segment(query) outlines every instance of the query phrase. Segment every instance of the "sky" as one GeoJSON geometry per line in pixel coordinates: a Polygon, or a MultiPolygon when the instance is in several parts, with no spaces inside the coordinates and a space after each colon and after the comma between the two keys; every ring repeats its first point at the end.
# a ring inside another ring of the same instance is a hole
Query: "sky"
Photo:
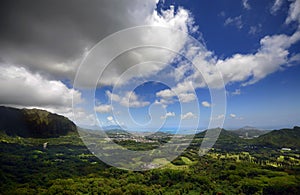
{"type": "Polygon", "coordinates": [[[6,0],[0,8],[0,104],[20,108],[39,108],[63,115],[74,121],[77,125],[91,128],[97,126],[101,128],[118,127],[135,131],[170,130],[178,129],[187,130],[221,126],[228,129],[233,129],[245,126],[252,126],[263,129],[276,129],[300,125],[300,76],[300,0],[207,0],[195,1],[179,0],[173,1],[163,0],[96,0],[85,1],[31,0],[24,1],[6,0]],[[131,47],[136,44],[143,47],[131,47]],[[111,55],[119,51],[117,56],[111,55]]]}

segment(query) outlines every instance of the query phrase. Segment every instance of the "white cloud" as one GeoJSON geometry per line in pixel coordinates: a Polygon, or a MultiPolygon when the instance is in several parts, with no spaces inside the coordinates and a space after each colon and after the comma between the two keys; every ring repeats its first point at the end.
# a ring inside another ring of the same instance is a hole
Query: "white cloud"
{"type": "Polygon", "coordinates": [[[231,119],[232,118],[236,118],[236,115],[234,114],[230,114],[231,119]]]}
{"type": "Polygon", "coordinates": [[[191,102],[197,99],[196,95],[193,93],[182,93],[178,95],[179,101],[179,102],[186,103],[191,102]]]}
{"type": "Polygon", "coordinates": [[[240,54],[236,54],[233,56],[224,60],[218,60],[216,65],[222,73],[225,84],[232,82],[238,82],[247,80],[250,76],[252,79],[242,85],[247,85],[255,83],[260,80],[264,78],[268,75],[274,72],[283,68],[282,65],[286,65],[288,62],[288,58],[289,52],[287,49],[293,44],[300,40],[300,32],[295,32],[292,36],[282,35],[267,36],[260,40],[261,45],[260,49],[254,54],[250,54],[244,55],[240,54]]]}
{"type": "MultiPolygon", "coordinates": [[[[155,76],[158,72],[162,70],[174,59],[175,55],[181,51],[187,41],[188,33],[193,32],[197,29],[189,11],[180,7],[176,10],[172,5],[169,10],[165,10],[160,13],[155,10],[150,14],[148,16],[144,22],[144,25],[149,25],[159,27],[165,27],[160,30],[157,28],[150,29],[142,32],[138,30],[126,37],[126,39],[122,39],[123,43],[120,45],[112,43],[105,48],[109,48],[114,51],[123,48],[127,50],[126,46],[137,42],[141,45],[148,45],[151,39],[151,44],[155,43],[161,47],[161,49],[157,48],[146,47],[144,48],[133,49],[126,52],[114,59],[109,65],[103,64],[106,68],[99,80],[99,85],[108,85],[112,86],[117,85],[125,85],[134,78],[146,78],[151,76],[155,76]],[[142,63],[150,61],[165,62],[167,63],[153,63],[145,68],[142,63]],[[131,68],[134,68],[134,71],[127,71],[131,68]],[[174,30],[163,30],[169,28],[174,30]],[[162,49],[163,48],[169,48],[168,50],[162,49]],[[126,76],[123,75],[126,71],[126,76]]],[[[84,86],[89,86],[93,85],[92,81],[85,79],[86,78],[97,73],[94,71],[99,69],[98,64],[93,65],[86,71],[82,77],[78,77],[78,82],[84,86]]],[[[103,53],[104,57],[100,55],[96,57],[104,59],[109,58],[107,53],[103,53]]]]}
{"type": "Polygon", "coordinates": [[[182,120],[186,120],[196,118],[196,114],[195,116],[192,112],[187,112],[186,114],[182,114],[181,117],[182,120]]]}
{"type": "Polygon", "coordinates": [[[107,119],[107,122],[104,122],[103,125],[116,125],[117,123],[114,118],[113,116],[109,116],[105,119],[107,119]]]}
{"type": "Polygon", "coordinates": [[[161,119],[165,119],[169,117],[175,117],[175,112],[167,112],[165,116],[161,116],[161,119]]]}
{"type": "Polygon", "coordinates": [[[184,8],[180,7],[176,11],[174,6],[170,6],[170,9],[164,10],[163,9],[161,14],[159,14],[156,9],[148,18],[147,23],[151,25],[161,26],[168,27],[181,30],[185,32],[194,32],[196,31],[198,27],[194,25],[194,21],[192,17],[190,16],[190,12],[184,8]]]}
{"type": "Polygon", "coordinates": [[[124,106],[125,107],[133,107],[137,108],[140,107],[144,107],[150,104],[150,102],[146,101],[144,101],[140,100],[138,96],[134,93],[136,92],[125,92],[125,93],[121,98],[119,95],[111,93],[108,89],[106,92],[106,94],[112,102],[113,101],[120,103],[120,105],[124,106]]]}
{"type": "Polygon", "coordinates": [[[193,85],[193,82],[186,80],[185,81],[178,83],[177,83],[176,87],[172,88],[173,91],[177,94],[192,92],[194,92],[195,89],[193,85]]]}
{"type": "Polygon", "coordinates": [[[229,115],[231,119],[239,120],[243,120],[243,117],[239,117],[235,114],[230,113],[232,114],[229,115]]]}
{"type": "Polygon", "coordinates": [[[114,120],[112,116],[108,116],[107,119],[108,121],[113,122],[114,120]]]}
{"type": "Polygon", "coordinates": [[[166,90],[162,90],[156,93],[156,96],[159,97],[166,99],[169,99],[175,96],[176,95],[173,91],[169,89],[164,89],[166,90]]]}
{"type": "Polygon", "coordinates": [[[225,20],[224,24],[225,26],[232,25],[238,28],[238,29],[242,29],[243,28],[242,17],[241,15],[233,18],[230,17],[225,20]]]}
{"type": "Polygon", "coordinates": [[[96,107],[95,106],[95,111],[101,113],[110,113],[112,110],[112,106],[110,105],[100,105],[96,107]]]}
{"type": "Polygon", "coordinates": [[[111,93],[108,89],[106,92],[106,94],[110,100],[110,101],[114,101],[119,102],[121,98],[116,94],[111,93]]]}
{"type": "MultiPolygon", "coordinates": [[[[257,52],[252,54],[235,54],[232,56],[225,59],[219,59],[214,55],[205,49],[200,49],[198,53],[196,53],[192,60],[192,63],[197,65],[201,73],[199,71],[195,71],[181,83],[193,82],[193,87],[197,88],[209,86],[213,88],[218,88],[222,87],[222,81],[221,83],[219,73],[221,73],[225,85],[231,83],[248,81],[242,84],[247,85],[253,84],[274,72],[282,69],[289,64],[291,59],[298,59],[291,57],[289,60],[289,53],[288,48],[293,44],[300,40],[300,32],[297,31],[290,36],[282,34],[279,35],[267,36],[261,39],[260,44],[261,45],[257,52]]],[[[182,83],[177,85],[183,85],[182,83]]]]}
{"type": "MultiPolygon", "coordinates": [[[[270,74],[279,70],[282,70],[286,67],[295,64],[293,61],[297,61],[299,55],[297,54],[290,55],[289,48],[300,40],[300,30],[291,35],[280,34],[263,37],[260,41],[260,46],[255,53],[241,54],[238,53],[224,59],[219,58],[212,52],[208,50],[204,44],[198,46],[190,45],[185,52],[187,54],[192,58],[192,63],[197,65],[198,69],[202,72],[194,70],[190,71],[190,69],[184,68],[184,70],[188,70],[192,73],[170,89],[163,90],[157,93],[157,97],[168,99],[173,98],[176,94],[192,92],[195,89],[209,86],[213,88],[218,88],[223,87],[223,82],[220,82],[220,78],[219,73],[221,73],[225,85],[238,82],[242,82],[242,86],[253,84],[269,75],[270,74]]],[[[234,19],[231,18],[227,20],[226,24],[236,23],[241,27],[242,25],[241,20],[241,16],[239,16],[234,19]]],[[[295,18],[293,13],[297,13],[296,2],[293,2],[290,9],[288,18],[295,18]]],[[[261,27],[259,23],[256,30],[257,33],[261,27]]],[[[240,91],[236,91],[233,95],[238,95],[240,91]]],[[[176,81],[181,79],[175,77],[176,81]]]]}
{"type": "MultiPolygon", "coordinates": [[[[296,31],[294,34],[290,35],[281,34],[277,35],[263,37],[260,41],[260,48],[255,53],[243,54],[235,54],[232,56],[224,59],[220,59],[211,52],[207,50],[204,45],[187,47],[186,53],[191,53],[192,63],[196,65],[201,72],[194,69],[192,69],[191,74],[178,83],[174,87],[157,92],[156,96],[162,99],[168,100],[173,98],[178,94],[192,93],[195,89],[209,86],[213,88],[218,88],[223,87],[223,82],[220,82],[220,77],[219,73],[221,73],[225,85],[238,82],[242,82],[242,86],[253,84],[270,74],[279,70],[281,70],[290,65],[295,64],[291,61],[298,59],[298,54],[290,55],[288,49],[300,40],[300,31],[296,31]],[[189,51],[191,47],[192,52],[189,51]]],[[[238,90],[232,93],[233,95],[237,95],[241,92],[238,90]]],[[[179,80],[176,77],[175,80],[179,80]]]]}
{"type": "MultiPolygon", "coordinates": [[[[186,71],[187,72],[192,70],[192,68],[191,64],[185,61],[183,61],[179,60],[179,64],[177,68],[174,69],[176,70],[172,72],[170,76],[174,78],[176,82],[180,81],[184,78],[185,78],[186,71]]],[[[187,56],[194,55],[192,54],[193,50],[193,49],[188,50],[192,53],[188,54],[187,55],[187,56]]]]}
{"type": "Polygon", "coordinates": [[[240,89],[236,89],[235,91],[230,94],[233,95],[240,95],[241,94],[241,90],[240,89]]]}
{"type": "Polygon", "coordinates": [[[173,101],[169,101],[177,95],[180,102],[185,103],[187,103],[196,100],[197,98],[194,92],[195,90],[195,89],[192,82],[190,81],[185,81],[181,82],[178,82],[176,86],[171,89],[168,89],[162,90],[156,93],[156,96],[160,98],[166,103],[173,103],[173,101]]]}
{"type": "Polygon", "coordinates": [[[60,81],[54,80],[49,80],[45,78],[40,74],[31,72],[23,67],[11,65],[0,64],[0,104],[6,104],[24,106],[54,107],[71,107],[72,105],[73,95],[74,97],[74,102],[78,103],[82,101],[80,92],[73,89],[68,88],[65,84],[60,81]]]}
{"type": "Polygon", "coordinates": [[[81,92],[68,88],[65,84],[60,81],[47,79],[41,74],[32,72],[23,67],[14,65],[0,64],[0,104],[20,108],[34,108],[46,110],[50,112],[62,115],[70,119],[78,125],[87,125],[91,126],[96,125],[96,120],[93,113],[88,113],[85,109],[72,107],[72,100],[74,104],[83,103],[84,101],[81,96],[81,92]]]}
{"type": "Polygon", "coordinates": [[[146,106],[150,104],[150,102],[146,101],[139,100],[138,96],[133,92],[127,92],[125,96],[125,97],[122,98],[120,104],[126,107],[133,107],[137,108],[138,107],[142,107],[146,106]]]}
{"type": "MultiPolygon", "coordinates": [[[[157,11],[156,8],[158,1],[154,0],[143,0],[142,2],[137,0],[123,1],[116,4],[109,0],[103,0],[99,2],[91,2],[85,5],[88,9],[84,10],[80,10],[82,6],[82,2],[74,2],[71,6],[67,3],[55,4],[48,5],[48,3],[31,6],[26,4],[21,4],[15,7],[17,10],[21,10],[14,15],[13,22],[10,26],[14,26],[14,29],[6,28],[2,29],[14,32],[15,33],[8,33],[12,38],[4,40],[0,47],[0,58],[6,62],[20,64],[25,67],[35,71],[45,73],[56,79],[64,79],[73,80],[82,58],[88,54],[88,48],[90,48],[99,41],[111,34],[127,28],[144,25],[167,27],[175,29],[172,33],[163,30],[159,33],[136,33],[126,40],[129,45],[134,39],[141,43],[148,43],[148,40],[153,40],[162,46],[170,49],[175,52],[179,52],[183,48],[189,32],[195,32],[197,28],[189,11],[181,7],[175,9],[173,5],[169,9],[162,11],[157,11]],[[40,12],[43,23],[36,20],[36,9],[42,10],[51,7],[62,11],[58,11],[58,15],[52,15],[46,10],[40,12]],[[18,39],[13,36],[19,36],[15,29],[23,29],[23,25],[27,25],[26,32],[22,32],[23,39],[22,43],[15,41],[18,39]],[[78,19],[78,12],[82,13],[80,21],[78,19]],[[63,14],[65,10],[69,11],[67,15],[63,14]],[[40,39],[35,39],[32,35],[36,35],[40,39]],[[65,25],[64,20],[67,20],[69,25],[65,25]],[[185,33],[179,33],[175,31],[180,30],[185,33]]],[[[105,72],[99,81],[99,84],[112,86],[117,82],[119,77],[128,69],[137,64],[147,61],[160,61],[167,62],[173,59],[175,53],[168,52],[161,49],[153,48],[142,48],[128,51],[113,60],[106,69],[105,72]]],[[[142,66],[137,67],[139,74],[131,73],[118,84],[125,84],[129,79],[138,77],[141,78],[152,76],[159,71],[163,69],[166,65],[154,64],[146,68],[142,66]]],[[[98,64],[85,71],[83,79],[77,79],[79,86],[90,87],[95,83],[89,83],[90,77],[94,71],[99,69],[98,64]]],[[[120,45],[113,43],[106,48],[111,49],[108,53],[112,50],[118,49],[120,45]]],[[[103,52],[99,54],[99,58],[106,58],[108,54],[103,52]]],[[[126,43],[120,46],[126,47],[126,43]]]]}
{"type": "MultiPolygon", "coordinates": [[[[135,0],[115,2],[110,0],[102,0],[100,1],[90,1],[83,5],[83,1],[73,1],[72,3],[65,1],[56,4],[50,1],[41,2],[24,2],[11,6],[8,4],[3,5],[8,14],[14,12],[14,16],[7,22],[7,26],[1,29],[2,33],[8,36],[0,36],[0,58],[8,63],[21,64],[26,68],[39,72],[45,72],[55,79],[67,78],[72,80],[80,63],[81,59],[85,52],[86,48],[90,48],[100,40],[113,33],[123,29],[141,25],[145,25],[145,21],[151,16],[156,8],[157,0],[135,0]],[[49,9],[56,10],[56,13],[49,12],[49,9]],[[22,42],[17,40],[22,35],[22,42]],[[77,18],[80,12],[80,19],[77,18]],[[85,9],[81,9],[84,5],[85,9]],[[26,30],[23,29],[26,25],[26,30]]],[[[3,20],[8,17],[4,16],[3,20]]]]}
{"type": "Polygon", "coordinates": [[[286,19],[285,23],[288,24],[293,21],[297,21],[299,26],[300,20],[300,0],[294,0],[293,3],[290,4],[288,16],[286,19]]]}
{"type": "Polygon", "coordinates": [[[169,100],[163,99],[159,99],[161,100],[155,100],[154,104],[156,105],[160,105],[164,108],[166,108],[168,104],[170,104],[174,103],[172,99],[167,99],[169,100]]]}
{"type": "Polygon", "coordinates": [[[251,8],[250,4],[249,4],[248,0],[242,0],[242,4],[245,9],[250,10],[251,8]]]}
{"type": "Polygon", "coordinates": [[[277,12],[281,7],[283,3],[283,0],[275,0],[274,3],[271,8],[270,11],[271,14],[275,15],[277,12]]]}
{"type": "MultiPolygon", "coordinates": [[[[219,77],[216,67],[220,70],[226,84],[238,82],[244,82],[243,85],[250,85],[264,78],[268,75],[283,68],[288,65],[294,60],[299,60],[299,54],[291,55],[288,50],[292,45],[300,40],[300,32],[298,31],[291,35],[282,34],[266,36],[260,40],[260,47],[256,52],[247,54],[240,54],[238,53],[224,59],[217,56],[212,52],[208,50],[204,44],[196,45],[188,45],[187,36],[182,36],[182,34],[171,33],[151,34],[138,34],[133,38],[141,40],[154,39],[163,46],[170,48],[176,52],[181,50],[186,47],[187,49],[186,54],[192,58],[192,63],[199,65],[201,73],[194,71],[191,75],[187,76],[180,72],[187,71],[191,71],[188,64],[183,64],[177,68],[180,74],[174,74],[175,86],[170,89],[162,90],[155,95],[161,99],[155,101],[165,106],[174,102],[174,98],[176,93],[180,101],[185,102],[195,101],[196,97],[193,93],[194,88],[205,87],[209,85],[216,88],[222,87],[218,81],[219,77]]],[[[66,60],[62,58],[43,62],[45,59],[53,57],[41,54],[39,59],[33,58],[31,54],[39,54],[36,47],[34,52],[24,53],[13,52],[9,49],[5,48],[5,52],[13,56],[4,59],[11,59],[15,56],[24,60],[25,64],[21,66],[0,66],[0,91],[1,89],[0,99],[2,104],[7,104],[25,106],[38,106],[60,112],[65,109],[65,115],[71,113],[72,92],[74,93],[76,101],[82,101],[80,92],[69,88],[65,84],[60,81],[53,79],[59,76],[66,78],[72,77],[77,66],[78,60],[85,51],[80,47],[82,51],[79,55],[74,55],[66,60]],[[48,75],[55,76],[48,79],[40,73],[31,72],[23,67],[30,67],[30,70],[39,71],[43,71],[48,75]],[[34,66],[29,65],[34,62],[34,66]]],[[[134,16],[129,19],[138,21],[127,22],[127,17],[121,16],[118,20],[121,24],[126,23],[124,26],[105,32],[103,36],[109,34],[125,27],[134,26],[131,24],[144,24],[169,27],[189,33],[197,30],[189,11],[182,8],[175,10],[174,7],[160,13],[155,10],[155,1],[147,1],[145,10],[141,11],[138,9],[126,9],[126,13],[129,12],[134,16]]],[[[165,61],[172,61],[175,55],[161,55],[161,50],[150,48],[136,51],[130,51],[125,55],[118,58],[110,64],[103,77],[101,78],[100,83],[106,85],[113,85],[120,76],[128,69],[141,62],[152,60],[165,61]]],[[[150,102],[142,100],[134,93],[113,94],[109,91],[105,91],[112,101],[119,102],[122,106],[131,107],[142,107],[150,104],[150,102]]],[[[124,81],[127,81],[134,77],[149,77],[166,68],[166,65],[158,64],[154,64],[151,66],[141,66],[134,72],[128,75],[124,81]]],[[[288,16],[286,20],[287,25],[293,21],[299,21],[300,15],[299,0],[291,2],[288,16]]],[[[242,16],[238,16],[233,18],[227,18],[224,25],[233,25],[240,29],[243,27],[242,16]]],[[[97,109],[101,112],[107,112],[111,109],[106,105],[103,105],[97,109]]],[[[282,1],[276,0],[273,6],[279,6],[282,1]]],[[[259,31],[253,28],[251,33],[256,33],[259,31]]],[[[90,118],[92,119],[92,115],[86,113],[90,118]]],[[[89,76],[83,78],[88,81],[89,76]]],[[[94,42],[87,39],[90,44],[94,42]]],[[[241,91],[235,91],[236,95],[241,91]]],[[[82,116],[86,112],[82,111],[82,116]]],[[[182,118],[189,113],[181,116],[182,118]]]]}
{"type": "Polygon", "coordinates": [[[201,103],[203,107],[211,107],[211,104],[210,103],[206,101],[202,101],[202,103],[201,103]]]}

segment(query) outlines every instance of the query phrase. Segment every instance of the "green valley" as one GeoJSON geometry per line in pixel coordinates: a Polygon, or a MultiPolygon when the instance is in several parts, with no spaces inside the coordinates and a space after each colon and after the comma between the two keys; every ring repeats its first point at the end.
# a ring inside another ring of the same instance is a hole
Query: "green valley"
{"type": "MultiPolygon", "coordinates": [[[[165,166],[155,169],[139,172],[117,169],[102,162],[89,151],[76,132],[71,131],[64,135],[53,137],[24,137],[10,134],[6,131],[1,131],[0,152],[1,158],[0,183],[0,194],[7,194],[300,194],[300,175],[299,126],[292,129],[285,129],[272,131],[257,138],[249,139],[243,139],[230,131],[222,129],[218,141],[210,151],[204,156],[199,156],[199,147],[206,132],[202,132],[195,135],[190,145],[181,155],[165,166]]],[[[168,142],[173,135],[161,133],[139,137],[135,137],[122,131],[114,130],[107,133],[117,143],[131,150],[149,150],[168,142]]],[[[158,163],[167,159],[158,159],[153,160],[158,163]]]]}

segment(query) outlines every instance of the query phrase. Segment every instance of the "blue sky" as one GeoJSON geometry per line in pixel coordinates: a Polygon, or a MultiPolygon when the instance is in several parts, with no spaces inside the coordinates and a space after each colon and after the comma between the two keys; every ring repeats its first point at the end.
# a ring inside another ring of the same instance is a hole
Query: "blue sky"
{"type": "Polygon", "coordinates": [[[212,127],[237,128],[248,125],[264,129],[275,129],[300,125],[300,92],[299,88],[300,78],[300,0],[219,0],[185,1],[129,0],[119,1],[102,0],[95,2],[84,2],[84,10],[82,1],[72,1],[72,7],[69,1],[60,2],[46,1],[39,3],[31,1],[17,6],[7,2],[3,7],[4,23],[5,27],[0,30],[0,83],[0,104],[22,108],[40,108],[66,116],[80,126],[93,127],[98,125],[102,127],[119,125],[127,129],[136,130],[173,130],[206,129],[211,121],[212,127]],[[137,48],[126,48],[136,43],[146,46],[137,48]],[[220,100],[216,102],[212,95],[218,93],[220,100]],[[155,27],[146,29],[138,28],[142,26],[155,27]],[[118,55],[113,58],[112,53],[119,51],[118,55]],[[103,67],[103,74],[97,75],[103,67]]]}
{"type": "MultiPolygon", "coordinates": [[[[242,55],[255,54],[261,47],[260,40],[266,36],[270,36],[283,34],[290,36],[297,31],[298,25],[296,21],[286,24],[286,20],[291,2],[282,1],[280,8],[276,11],[271,11],[275,3],[271,1],[247,1],[245,7],[242,1],[165,1],[158,4],[157,10],[161,14],[171,6],[175,7],[175,14],[179,7],[188,10],[194,21],[194,26],[198,26],[198,30],[190,34],[197,39],[203,41],[207,50],[212,51],[217,58],[224,60],[231,57],[237,53],[242,55]]],[[[237,128],[248,125],[264,129],[288,127],[299,125],[300,103],[299,104],[300,94],[299,85],[300,77],[298,76],[300,72],[299,61],[293,63],[289,68],[287,64],[281,64],[282,68],[279,68],[268,74],[263,78],[258,79],[255,83],[243,86],[244,81],[251,80],[251,75],[245,79],[226,83],[225,88],[227,92],[227,108],[224,125],[225,128],[237,128]]],[[[144,124],[151,119],[148,113],[149,106],[157,99],[156,93],[169,87],[158,84],[148,84],[140,86],[134,91],[136,95],[145,101],[149,102],[149,105],[138,108],[130,108],[129,110],[135,120],[140,123],[144,124]]],[[[192,128],[197,119],[200,119],[199,129],[207,127],[209,121],[211,116],[211,107],[214,106],[210,98],[209,90],[204,87],[196,88],[197,98],[200,110],[199,114],[194,112],[195,118],[184,124],[183,129],[192,128]],[[205,106],[201,102],[206,102],[209,104],[205,106]]],[[[184,114],[180,112],[179,102],[169,105],[165,108],[169,115],[166,119],[166,124],[161,128],[166,129],[176,129],[178,122],[184,114]]],[[[297,41],[287,49],[289,52],[289,57],[299,53],[300,43],[297,41]]],[[[98,114],[99,119],[107,126],[112,121],[107,121],[107,117],[112,116],[110,112],[103,114],[98,114]]],[[[106,87],[105,91],[98,90],[99,100],[104,103],[110,100],[105,94],[106,87]]],[[[127,128],[136,130],[139,128],[131,125],[127,126],[125,121],[121,119],[121,123],[127,128]]],[[[265,66],[262,62],[259,66],[265,66]]],[[[145,129],[149,128],[147,125],[145,129]]]]}

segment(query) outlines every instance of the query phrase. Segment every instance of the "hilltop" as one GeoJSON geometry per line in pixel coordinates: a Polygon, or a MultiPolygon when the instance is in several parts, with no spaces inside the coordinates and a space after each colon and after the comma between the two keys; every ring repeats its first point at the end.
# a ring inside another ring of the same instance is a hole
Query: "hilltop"
{"type": "MultiPolygon", "coordinates": [[[[252,139],[243,139],[246,137],[241,136],[235,132],[237,130],[231,130],[219,129],[220,133],[217,140],[213,147],[227,151],[236,151],[241,150],[247,147],[254,148],[261,148],[265,147],[275,149],[279,149],[285,147],[300,150],[300,127],[295,126],[294,128],[290,129],[287,128],[278,130],[264,130],[262,135],[258,136],[252,137],[252,139]]],[[[207,130],[202,132],[195,135],[195,139],[194,143],[199,143],[195,146],[199,146],[207,131],[207,130]]],[[[217,129],[211,129],[210,131],[219,130],[217,129]]],[[[246,133],[250,130],[245,130],[246,133]]],[[[260,130],[254,130],[257,131],[262,131],[260,130]]]]}
{"type": "Polygon", "coordinates": [[[10,136],[30,137],[37,138],[57,137],[62,135],[66,135],[71,132],[76,132],[76,125],[66,117],[43,110],[35,109],[20,109],[8,107],[0,106],[0,130],[4,133],[10,136]]]}
{"type": "Polygon", "coordinates": [[[256,139],[255,138],[255,143],[258,145],[262,145],[272,147],[282,148],[285,147],[296,149],[300,149],[300,127],[296,126],[292,129],[288,129],[288,128],[278,130],[274,130],[266,134],[262,135],[256,139]]]}
{"type": "MultiPolygon", "coordinates": [[[[47,138],[63,136],[73,132],[77,132],[77,128],[75,124],[67,118],[44,110],[34,109],[20,109],[0,106],[0,131],[9,136],[13,136],[37,138],[47,138]]],[[[286,147],[296,149],[300,149],[300,127],[295,127],[292,129],[284,129],[269,131],[271,130],[259,130],[253,127],[246,127],[248,126],[235,130],[213,129],[220,132],[219,136],[214,146],[214,148],[222,149],[226,151],[233,150],[239,150],[245,147],[260,147],[279,148],[286,147]],[[244,138],[253,138],[251,139],[242,139],[244,138]]],[[[136,136],[132,135],[128,132],[120,129],[111,129],[109,130],[105,130],[109,137],[115,138],[117,141],[124,140],[125,137],[130,140],[136,140],[136,136]]],[[[172,137],[172,134],[162,133],[164,132],[158,132],[153,134],[147,134],[143,139],[160,143],[164,143],[172,137]]],[[[200,146],[200,145],[207,131],[208,130],[195,134],[193,144],[195,146],[200,146]]]]}
{"type": "Polygon", "coordinates": [[[247,126],[234,130],[229,130],[233,133],[236,134],[242,138],[246,138],[249,139],[253,138],[258,137],[271,131],[269,130],[261,130],[254,127],[248,126],[247,126]]]}

